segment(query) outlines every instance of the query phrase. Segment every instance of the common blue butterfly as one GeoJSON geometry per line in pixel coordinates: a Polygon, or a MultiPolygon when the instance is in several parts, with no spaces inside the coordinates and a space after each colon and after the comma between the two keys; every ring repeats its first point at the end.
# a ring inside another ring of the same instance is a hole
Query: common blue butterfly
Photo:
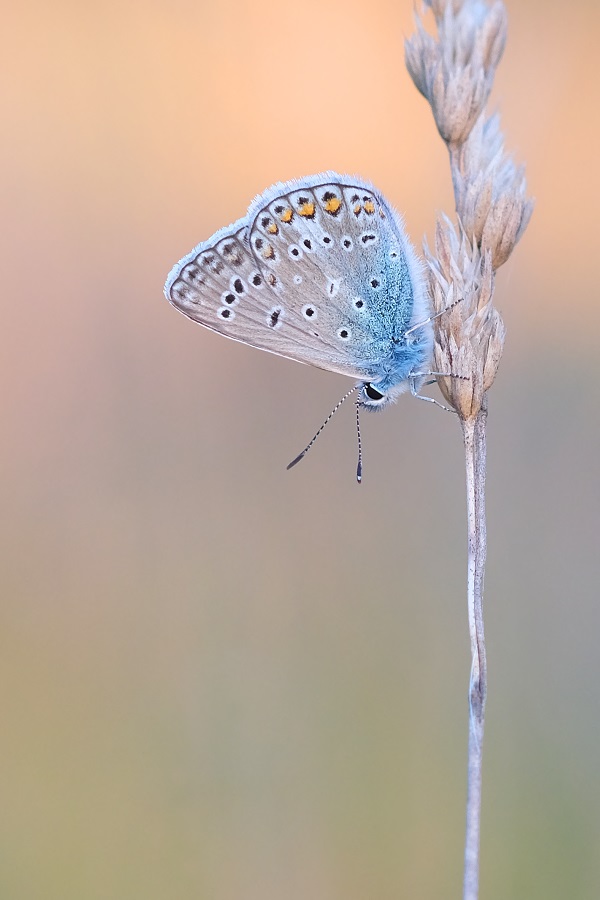
{"type": "Polygon", "coordinates": [[[401,218],[373,186],[359,178],[327,172],[293,181],[276,184],[254,199],[245,217],[213,234],[177,263],[168,276],[164,291],[169,302],[190,319],[227,337],[294,360],[358,379],[357,406],[372,410],[383,408],[408,389],[415,396],[428,371],[434,343],[423,269],[407,237],[401,218]]]}

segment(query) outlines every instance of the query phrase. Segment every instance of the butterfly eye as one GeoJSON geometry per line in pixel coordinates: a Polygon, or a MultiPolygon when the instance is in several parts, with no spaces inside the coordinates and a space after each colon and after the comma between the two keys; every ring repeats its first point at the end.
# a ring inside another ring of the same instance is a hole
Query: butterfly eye
{"type": "Polygon", "coordinates": [[[364,391],[367,397],[371,400],[376,402],[381,400],[384,398],[384,394],[375,389],[370,383],[366,383],[364,387],[364,391]]]}

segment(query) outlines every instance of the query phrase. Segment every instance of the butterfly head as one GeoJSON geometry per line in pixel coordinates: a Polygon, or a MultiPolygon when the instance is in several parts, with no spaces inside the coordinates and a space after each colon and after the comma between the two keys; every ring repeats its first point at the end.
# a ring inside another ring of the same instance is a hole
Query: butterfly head
{"type": "Polygon", "coordinates": [[[430,323],[427,321],[414,326],[414,331],[403,334],[401,338],[392,340],[392,349],[388,358],[382,361],[378,377],[357,384],[359,405],[370,411],[380,410],[395,402],[400,395],[408,391],[414,392],[423,382],[422,373],[429,369],[433,346],[433,335],[430,323]]]}
{"type": "Polygon", "coordinates": [[[359,384],[359,402],[361,406],[372,411],[381,409],[390,403],[390,399],[387,394],[379,390],[370,382],[359,384]]]}
{"type": "MultiPolygon", "coordinates": [[[[406,377],[402,381],[390,384],[389,381],[380,383],[366,382],[361,382],[356,386],[359,390],[358,397],[358,402],[361,407],[371,411],[377,411],[385,408],[396,401],[399,396],[407,391],[411,389],[411,377],[406,377]]],[[[415,381],[418,385],[422,382],[423,378],[416,378],[415,381]]]]}

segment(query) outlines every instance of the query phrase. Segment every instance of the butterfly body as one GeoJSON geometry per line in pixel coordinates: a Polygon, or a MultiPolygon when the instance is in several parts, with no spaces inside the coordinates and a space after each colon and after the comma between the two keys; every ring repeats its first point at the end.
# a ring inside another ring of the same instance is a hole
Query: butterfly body
{"type": "Polygon", "coordinates": [[[409,388],[414,391],[421,384],[431,359],[433,338],[423,271],[406,235],[401,218],[372,186],[356,177],[327,173],[275,185],[253,200],[246,216],[197,246],[172,269],[165,286],[166,299],[189,318],[228,337],[285,357],[358,379],[361,389],[358,402],[369,409],[381,408],[409,388]]]}

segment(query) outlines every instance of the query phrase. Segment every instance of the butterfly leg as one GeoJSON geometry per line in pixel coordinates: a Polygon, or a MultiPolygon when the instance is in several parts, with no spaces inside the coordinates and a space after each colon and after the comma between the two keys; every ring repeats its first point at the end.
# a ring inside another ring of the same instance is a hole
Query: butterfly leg
{"type": "Polygon", "coordinates": [[[451,373],[446,373],[431,371],[425,372],[415,372],[411,373],[410,377],[413,378],[431,376],[437,376],[444,377],[455,378],[463,380],[470,380],[468,376],[462,376],[457,374],[451,373]]]}
{"type": "Polygon", "coordinates": [[[420,399],[434,404],[444,410],[453,413],[457,411],[449,407],[445,406],[433,398],[421,395],[417,392],[416,385],[416,380],[417,374],[409,377],[410,383],[410,389],[411,395],[417,399],[420,399]]]}

